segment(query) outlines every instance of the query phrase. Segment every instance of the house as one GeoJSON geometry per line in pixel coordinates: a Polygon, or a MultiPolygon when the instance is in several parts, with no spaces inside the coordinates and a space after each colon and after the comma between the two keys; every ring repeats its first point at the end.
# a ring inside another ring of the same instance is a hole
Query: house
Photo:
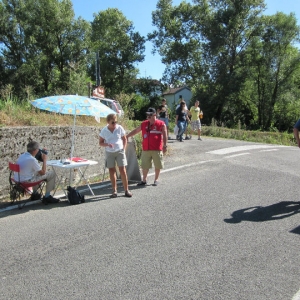
{"type": "Polygon", "coordinates": [[[167,104],[170,109],[177,106],[179,103],[181,98],[183,98],[185,100],[186,104],[189,108],[190,104],[190,102],[192,98],[192,93],[190,88],[186,86],[182,87],[170,88],[169,89],[165,91],[162,95],[167,101],[167,104]]]}

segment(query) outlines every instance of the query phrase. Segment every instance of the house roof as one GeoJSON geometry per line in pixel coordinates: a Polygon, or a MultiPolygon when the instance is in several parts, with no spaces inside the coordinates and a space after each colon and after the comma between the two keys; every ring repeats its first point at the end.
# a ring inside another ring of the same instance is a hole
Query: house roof
{"type": "Polygon", "coordinates": [[[176,94],[181,91],[185,89],[188,89],[190,92],[190,88],[186,86],[182,87],[172,88],[170,88],[163,93],[163,95],[171,95],[176,94]]]}

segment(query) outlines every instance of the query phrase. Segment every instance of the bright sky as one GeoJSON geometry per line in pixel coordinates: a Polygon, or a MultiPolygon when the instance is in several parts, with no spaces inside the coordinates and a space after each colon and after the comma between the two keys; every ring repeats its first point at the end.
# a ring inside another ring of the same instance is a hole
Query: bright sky
{"type": "MultiPolygon", "coordinates": [[[[72,0],[76,17],[82,16],[81,17],[88,21],[93,21],[93,14],[109,8],[118,8],[128,20],[132,21],[136,31],[137,31],[142,35],[146,37],[146,34],[153,31],[151,14],[156,8],[157,0],[105,0],[107,1],[99,0],[72,0]]],[[[145,61],[137,66],[140,71],[139,77],[150,77],[153,79],[161,79],[165,67],[161,62],[159,54],[154,56],[151,53],[152,43],[146,42],[145,61]]],[[[267,7],[265,14],[271,15],[276,13],[278,11],[288,14],[294,12],[298,21],[299,26],[300,24],[300,0],[265,0],[267,7]]],[[[173,5],[177,5],[183,0],[173,0],[173,5]]]]}

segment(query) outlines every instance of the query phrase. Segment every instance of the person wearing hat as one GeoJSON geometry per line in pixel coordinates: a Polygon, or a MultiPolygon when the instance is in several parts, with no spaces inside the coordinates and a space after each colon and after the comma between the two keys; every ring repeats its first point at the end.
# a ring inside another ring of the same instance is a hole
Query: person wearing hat
{"type": "Polygon", "coordinates": [[[158,180],[161,168],[163,170],[163,155],[167,150],[167,133],[166,126],[164,122],[156,118],[156,109],[149,107],[146,113],[147,115],[147,120],[143,121],[140,126],[139,126],[133,130],[127,135],[127,139],[131,137],[140,132],[142,133],[142,153],[141,157],[142,177],[142,181],[137,185],[144,186],[147,184],[147,177],[149,170],[152,166],[152,160],[154,164],[155,170],[154,186],[158,186],[158,180]]]}

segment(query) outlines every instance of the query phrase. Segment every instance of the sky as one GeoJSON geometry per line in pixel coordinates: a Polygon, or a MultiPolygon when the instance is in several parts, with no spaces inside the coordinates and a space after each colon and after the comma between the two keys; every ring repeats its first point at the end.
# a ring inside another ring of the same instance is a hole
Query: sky
{"type": "MultiPolygon", "coordinates": [[[[141,35],[146,37],[148,33],[152,32],[156,28],[152,26],[152,18],[151,14],[156,8],[157,0],[105,0],[107,1],[99,0],[72,0],[75,16],[80,17],[88,21],[93,21],[93,15],[109,8],[118,8],[128,20],[133,21],[134,31],[138,31],[141,35]]],[[[139,63],[136,67],[140,70],[139,77],[148,77],[159,80],[161,79],[165,66],[161,63],[161,59],[158,54],[154,55],[151,53],[152,47],[152,42],[146,42],[145,59],[143,63],[139,63]]],[[[264,14],[271,15],[275,14],[277,12],[281,12],[288,14],[294,12],[300,26],[300,0],[265,0],[267,8],[264,14]]],[[[173,0],[173,5],[178,5],[183,0],[173,0]]]]}

